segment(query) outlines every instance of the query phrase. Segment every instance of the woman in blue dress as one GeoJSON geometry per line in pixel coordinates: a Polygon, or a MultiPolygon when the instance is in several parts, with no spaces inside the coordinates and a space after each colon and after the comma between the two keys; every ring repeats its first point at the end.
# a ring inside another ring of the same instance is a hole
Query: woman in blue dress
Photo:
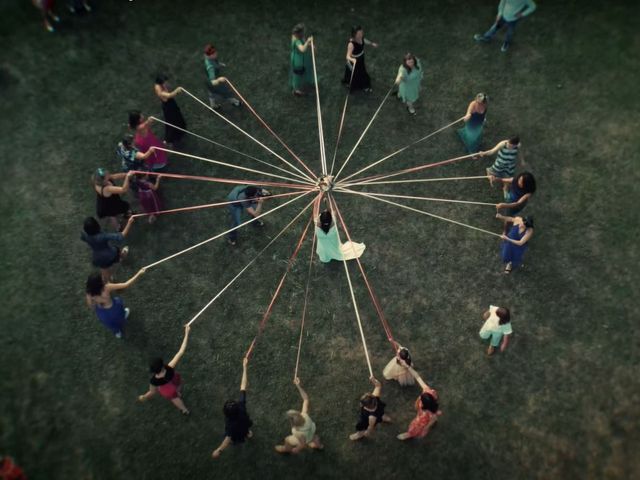
{"type": "Polygon", "coordinates": [[[522,172],[514,177],[501,179],[503,186],[503,190],[504,202],[496,204],[497,211],[504,210],[507,215],[514,216],[520,212],[526,205],[536,190],[536,182],[534,176],[529,172],[522,172]]]}
{"type": "Polygon", "coordinates": [[[126,289],[138,279],[145,271],[144,267],[138,271],[132,278],[123,283],[113,283],[105,282],[100,273],[94,273],[89,276],[86,285],[86,299],[88,307],[94,310],[100,322],[112,332],[116,338],[122,338],[124,324],[130,313],[129,308],[125,308],[121,297],[112,297],[110,292],[126,289]]]}
{"type": "Polygon", "coordinates": [[[504,273],[509,274],[516,268],[520,267],[523,262],[523,257],[528,247],[528,243],[534,233],[533,216],[523,217],[519,216],[513,217],[496,214],[496,218],[512,225],[507,234],[500,235],[503,241],[501,245],[501,258],[505,266],[504,273]]]}
{"type": "Polygon", "coordinates": [[[487,111],[488,96],[483,93],[478,93],[473,101],[469,105],[466,113],[464,117],[465,126],[457,131],[458,134],[465,146],[467,153],[474,153],[478,152],[482,137],[483,128],[487,111]]]}

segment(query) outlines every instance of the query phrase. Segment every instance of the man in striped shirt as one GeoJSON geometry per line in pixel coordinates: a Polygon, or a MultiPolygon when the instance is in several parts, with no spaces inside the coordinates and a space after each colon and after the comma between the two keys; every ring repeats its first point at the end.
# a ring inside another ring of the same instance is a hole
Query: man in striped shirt
{"type": "Polygon", "coordinates": [[[502,52],[506,52],[510,46],[516,25],[520,19],[533,13],[537,7],[533,0],[501,0],[498,8],[498,12],[494,23],[488,31],[483,34],[475,34],[473,39],[477,42],[489,42],[497,32],[505,25],[507,30],[501,50],[502,52]]]}

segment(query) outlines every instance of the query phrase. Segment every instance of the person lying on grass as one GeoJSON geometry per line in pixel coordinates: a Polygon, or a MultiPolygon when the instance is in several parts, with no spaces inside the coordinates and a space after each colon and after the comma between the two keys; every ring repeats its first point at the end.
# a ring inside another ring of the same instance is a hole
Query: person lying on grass
{"type": "Polygon", "coordinates": [[[297,376],[294,380],[294,384],[297,388],[303,401],[301,411],[293,410],[288,410],[286,414],[291,423],[291,435],[285,437],[283,444],[275,446],[275,450],[280,453],[298,453],[306,447],[313,449],[322,449],[323,447],[317,434],[316,436],[316,425],[308,414],[309,408],[309,397],[302,387],[300,380],[297,376]]]}
{"type": "Polygon", "coordinates": [[[146,401],[157,393],[168,400],[185,415],[189,415],[189,411],[186,407],[181,397],[182,381],[180,374],[174,370],[178,363],[186,351],[190,330],[190,326],[186,324],[184,337],[180,349],[168,364],[164,364],[163,359],[158,357],[153,359],[150,364],[150,372],[153,374],[150,379],[150,386],[148,391],[144,394],[139,396],[138,400],[142,402],[146,401]]]}
{"type": "Polygon", "coordinates": [[[369,378],[374,386],[373,392],[362,395],[360,402],[360,407],[359,420],[356,426],[356,432],[348,437],[353,441],[357,441],[364,437],[370,437],[373,433],[377,424],[382,422],[391,423],[391,418],[385,414],[385,403],[381,401],[380,397],[381,391],[381,383],[374,377],[369,378]]]}

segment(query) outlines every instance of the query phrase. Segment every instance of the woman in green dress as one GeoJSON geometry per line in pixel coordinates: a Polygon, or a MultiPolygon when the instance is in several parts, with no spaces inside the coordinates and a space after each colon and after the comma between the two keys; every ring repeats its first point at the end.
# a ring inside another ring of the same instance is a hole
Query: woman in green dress
{"type": "Polygon", "coordinates": [[[326,210],[319,214],[320,205],[318,201],[314,207],[315,231],[317,242],[316,251],[321,262],[327,263],[333,260],[341,261],[346,260],[350,260],[361,257],[366,247],[366,244],[348,241],[341,244],[336,224],[333,220],[334,216],[332,210],[326,210]]]}
{"type": "Polygon", "coordinates": [[[311,44],[313,37],[304,38],[304,24],[298,24],[292,29],[291,46],[290,63],[289,84],[292,89],[293,94],[297,96],[303,96],[306,88],[314,85],[312,60],[310,53],[311,44]]]}
{"type": "Polygon", "coordinates": [[[465,126],[458,130],[458,134],[465,146],[468,153],[475,153],[479,151],[480,144],[482,137],[482,133],[487,111],[488,96],[483,93],[478,93],[473,101],[469,105],[466,113],[464,117],[465,126]]]}
{"type": "Polygon", "coordinates": [[[399,86],[398,94],[398,98],[406,104],[408,112],[412,115],[416,113],[415,107],[415,103],[418,99],[421,86],[421,82],[423,78],[423,71],[419,60],[412,53],[407,53],[404,57],[402,65],[399,68],[395,83],[399,86]]]}

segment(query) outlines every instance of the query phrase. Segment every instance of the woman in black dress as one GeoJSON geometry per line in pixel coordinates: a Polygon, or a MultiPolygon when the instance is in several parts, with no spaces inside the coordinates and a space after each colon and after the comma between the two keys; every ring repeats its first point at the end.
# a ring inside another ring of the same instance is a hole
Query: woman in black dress
{"type": "Polygon", "coordinates": [[[348,44],[346,57],[347,63],[345,69],[345,73],[342,82],[352,90],[363,90],[367,92],[371,92],[371,80],[366,70],[364,45],[370,45],[377,49],[378,44],[370,41],[364,37],[364,33],[361,26],[354,26],[351,33],[351,37],[348,44]]]}
{"type": "Polygon", "coordinates": [[[98,168],[94,176],[94,189],[96,193],[96,212],[99,219],[108,218],[116,230],[120,228],[119,216],[129,217],[132,214],[129,203],[121,199],[120,195],[126,193],[129,189],[131,178],[134,172],[111,174],[102,168],[98,168]],[[116,186],[112,180],[124,178],[123,186],[116,186]]]}
{"type": "MultiPolygon", "coordinates": [[[[178,87],[173,90],[169,90],[168,78],[165,74],[160,74],[156,77],[154,90],[156,94],[160,99],[162,103],[163,116],[165,121],[182,129],[186,129],[186,123],[175,99],[178,94],[182,92],[182,88],[178,87]]],[[[168,125],[165,125],[164,143],[170,145],[178,143],[184,135],[183,131],[168,125]]]]}

